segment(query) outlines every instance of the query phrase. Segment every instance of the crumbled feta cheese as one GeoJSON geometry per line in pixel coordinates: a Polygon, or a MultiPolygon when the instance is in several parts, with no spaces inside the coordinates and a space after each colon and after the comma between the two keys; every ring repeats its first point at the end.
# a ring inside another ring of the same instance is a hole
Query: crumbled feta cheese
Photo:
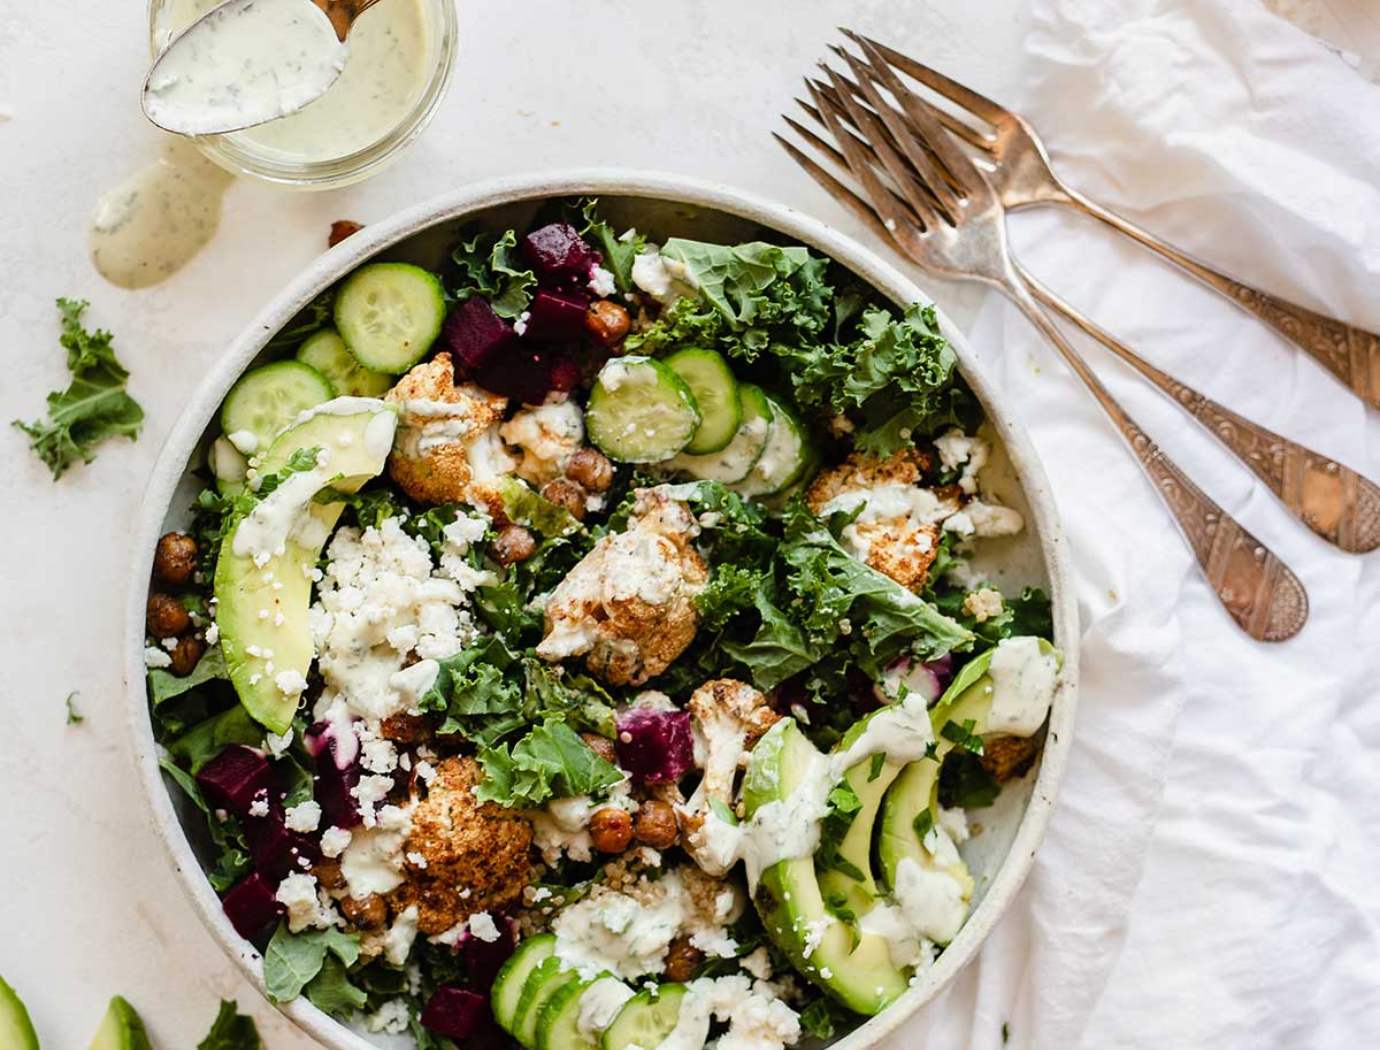
{"type": "Polygon", "coordinates": [[[398,752],[393,741],[380,737],[362,740],[361,755],[361,763],[364,769],[377,774],[385,774],[393,772],[398,766],[398,752]]]}
{"type": "Polygon", "coordinates": [[[358,802],[362,820],[365,827],[373,827],[377,822],[376,804],[382,801],[393,788],[394,782],[392,776],[370,775],[362,775],[356,786],[350,789],[350,793],[358,802]]]}
{"type": "Polygon", "coordinates": [[[405,964],[417,934],[418,926],[418,908],[414,905],[409,907],[397,916],[384,938],[383,953],[386,960],[396,966],[401,966],[405,964]]]}
{"type": "Polygon", "coordinates": [[[350,844],[353,836],[350,830],[333,825],[322,834],[320,844],[323,855],[328,858],[338,858],[350,844]]]}
{"type": "Polygon", "coordinates": [[[310,928],[324,929],[342,924],[343,920],[336,912],[329,898],[320,889],[314,876],[296,872],[286,875],[277,888],[275,899],[286,907],[288,928],[294,934],[310,928]]]}
{"type": "Polygon", "coordinates": [[[146,667],[150,669],[163,669],[171,665],[171,657],[167,652],[160,648],[153,646],[146,646],[144,653],[144,662],[146,667]]]}
{"type": "Polygon", "coordinates": [[[213,621],[206,628],[204,634],[204,640],[208,646],[215,646],[219,641],[220,631],[217,623],[213,621]]]}
{"type": "Polygon", "coordinates": [[[411,1017],[407,1000],[400,998],[384,1001],[375,1012],[365,1015],[365,1026],[370,1032],[390,1034],[404,1034],[408,1029],[411,1017]]]}
{"type": "Polygon", "coordinates": [[[269,816],[269,803],[267,789],[261,789],[254,797],[251,802],[248,812],[250,816],[260,818],[269,816]]]}
{"type": "Polygon", "coordinates": [[[1004,609],[1003,595],[993,588],[982,588],[966,595],[963,605],[963,609],[966,614],[973,616],[978,623],[982,623],[1001,615],[1004,609]]]}
{"type": "Polygon", "coordinates": [[[265,744],[270,754],[276,758],[280,757],[288,750],[293,738],[293,730],[290,726],[284,734],[275,734],[270,731],[265,733],[265,744]]]}
{"type": "Polygon", "coordinates": [[[306,688],[307,684],[305,676],[298,671],[289,669],[277,673],[274,678],[275,685],[284,696],[291,698],[299,697],[306,688]]]}
{"type": "Polygon", "coordinates": [[[179,639],[176,637],[168,637],[161,640],[162,647],[169,652],[175,651],[179,643],[179,639]]]}
{"type": "Polygon", "coordinates": [[[474,913],[469,919],[469,933],[479,940],[488,943],[496,942],[500,938],[501,933],[491,915],[487,911],[474,913]]]}
{"type": "Polygon", "coordinates": [[[530,317],[530,311],[523,311],[514,321],[512,326],[514,333],[520,336],[524,336],[530,317]]]}
{"type": "Polygon", "coordinates": [[[425,869],[427,866],[427,859],[422,853],[415,851],[411,851],[406,854],[406,861],[414,867],[420,869],[425,869]]]}
{"type": "Polygon", "coordinates": [[[322,816],[322,808],[316,801],[308,799],[294,806],[287,808],[284,815],[285,826],[290,830],[303,833],[315,832],[319,827],[322,816]]]}
{"type": "Polygon", "coordinates": [[[589,291],[597,297],[610,297],[618,290],[613,272],[595,264],[591,271],[587,286],[589,291]]]}
{"type": "Polygon", "coordinates": [[[432,764],[424,759],[419,759],[415,764],[415,772],[417,779],[428,785],[434,780],[437,774],[432,764]]]}

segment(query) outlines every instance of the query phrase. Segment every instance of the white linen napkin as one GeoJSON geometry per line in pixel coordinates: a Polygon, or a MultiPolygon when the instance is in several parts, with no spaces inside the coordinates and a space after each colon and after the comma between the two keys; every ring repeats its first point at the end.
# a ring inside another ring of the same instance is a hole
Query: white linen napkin
{"type": "MultiPolygon", "coordinates": [[[[993,295],[980,310],[970,341],[999,382],[1020,401],[1071,532],[1083,626],[1083,692],[1073,756],[1053,822],[1028,884],[973,966],[887,1047],[1089,1047],[1336,1048],[1375,1045],[1380,1013],[1380,554],[1347,556],[1312,536],[1204,432],[1093,345],[1080,341],[1097,371],[1148,431],[1210,494],[1289,563],[1311,592],[1312,620],[1296,640],[1274,647],[1252,642],[1222,614],[1162,506],[1113,429],[1055,354],[1013,309],[993,295]]],[[[1380,91],[1333,51],[1253,0],[1036,0],[1026,98],[1003,99],[1033,120],[1069,183],[1243,280],[1377,331],[1380,324],[1380,91]]],[[[1163,368],[1255,420],[1380,479],[1380,414],[1369,412],[1316,363],[1256,322],[1136,247],[1070,212],[1045,210],[1012,218],[1017,252],[1033,272],[1163,368]]]]}

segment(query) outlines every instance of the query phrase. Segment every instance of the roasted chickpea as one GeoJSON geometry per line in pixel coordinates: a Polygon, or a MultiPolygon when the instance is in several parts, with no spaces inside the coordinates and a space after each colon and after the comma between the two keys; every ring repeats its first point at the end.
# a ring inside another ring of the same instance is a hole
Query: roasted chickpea
{"type": "Polygon", "coordinates": [[[664,975],[667,980],[673,982],[686,982],[692,979],[706,957],[702,951],[691,944],[688,938],[678,937],[669,944],[665,962],[664,975]]]}
{"type": "Polygon", "coordinates": [[[191,625],[190,615],[179,599],[164,593],[155,593],[149,596],[146,607],[146,624],[149,635],[159,639],[179,636],[188,630],[191,625]]]}
{"type": "Polygon", "coordinates": [[[671,804],[662,800],[647,800],[640,805],[634,827],[635,838],[640,844],[659,850],[667,849],[676,844],[679,834],[675,811],[671,804]]]}
{"type": "Polygon", "coordinates": [[[605,806],[595,811],[590,817],[589,830],[592,844],[599,852],[613,854],[621,853],[627,849],[632,839],[632,819],[626,810],[613,806],[605,806]]]}
{"type": "Polygon", "coordinates": [[[583,447],[572,454],[565,467],[565,476],[580,485],[589,492],[602,493],[610,487],[613,479],[613,468],[609,459],[602,453],[591,447],[583,447]]]}
{"type": "Polygon", "coordinates": [[[529,529],[516,525],[508,525],[500,530],[491,545],[490,552],[499,563],[506,566],[522,561],[531,556],[536,551],[536,541],[529,529]]]}
{"type": "Polygon", "coordinates": [[[363,228],[363,224],[350,220],[338,220],[332,222],[328,239],[328,247],[334,247],[363,228]]]}
{"type": "Polygon", "coordinates": [[[366,929],[377,929],[387,922],[387,908],[383,897],[377,894],[372,894],[364,898],[357,899],[348,895],[340,899],[339,906],[346,919],[357,928],[366,929]]]}
{"type": "Polygon", "coordinates": [[[613,742],[607,738],[591,732],[585,732],[580,734],[583,741],[601,758],[613,764],[617,762],[616,748],[613,742]]]}
{"type": "Polygon", "coordinates": [[[326,889],[341,889],[346,885],[340,861],[336,859],[327,858],[318,861],[312,865],[311,873],[317,880],[320,886],[326,889]]]}
{"type": "Polygon", "coordinates": [[[611,347],[623,340],[630,328],[630,318],[627,308],[609,300],[597,300],[588,307],[585,317],[585,328],[602,346],[611,347]]]}
{"type": "Polygon", "coordinates": [[[398,713],[382,719],[379,725],[379,735],[386,739],[399,743],[414,744],[427,741],[434,736],[434,726],[431,719],[424,715],[417,715],[405,713],[398,713]]]}
{"type": "Polygon", "coordinates": [[[171,662],[169,669],[175,675],[184,677],[192,673],[199,662],[206,648],[204,641],[194,636],[187,636],[181,638],[170,654],[171,662]]]}
{"type": "Polygon", "coordinates": [[[586,503],[587,494],[582,486],[567,478],[556,478],[542,486],[540,493],[544,498],[568,511],[577,520],[583,520],[587,512],[586,503]]]}
{"type": "Polygon", "coordinates": [[[184,533],[171,532],[161,537],[157,543],[153,567],[154,575],[161,580],[175,586],[181,586],[190,581],[196,569],[198,553],[197,544],[192,537],[184,533]]]}

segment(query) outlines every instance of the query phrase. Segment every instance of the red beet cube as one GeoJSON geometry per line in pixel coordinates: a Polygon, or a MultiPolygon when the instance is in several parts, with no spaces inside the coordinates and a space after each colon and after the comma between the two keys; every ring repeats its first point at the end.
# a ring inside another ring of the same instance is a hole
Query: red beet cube
{"type": "Polygon", "coordinates": [[[275,899],[276,884],[256,871],[239,882],[226,893],[222,901],[223,910],[238,933],[246,939],[254,939],[285,912],[284,906],[275,899]]]}
{"type": "Polygon", "coordinates": [[[512,352],[490,362],[484,367],[476,371],[473,378],[481,386],[495,393],[509,397],[523,404],[536,405],[542,403],[552,388],[551,362],[552,357],[549,353],[535,349],[520,342],[512,352]]]}
{"type": "Polygon", "coordinates": [[[444,323],[442,331],[443,344],[450,350],[457,374],[471,372],[482,367],[518,339],[510,324],[495,314],[488,300],[480,296],[472,296],[454,308],[444,323]]]}
{"type": "Polygon", "coordinates": [[[316,800],[322,807],[325,826],[350,828],[360,823],[361,818],[357,800],[352,793],[360,781],[361,771],[357,763],[342,770],[329,761],[318,761],[313,793],[316,800]]]}
{"type": "Polygon", "coordinates": [[[301,833],[289,830],[286,826],[280,809],[274,808],[267,817],[249,819],[246,824],[246,839],[255,869],[269,879],[277,880],[292,872],[302,872],[321,859],[319,847],[313,840],[301,833]]]}
{"type": "Polygon", "coordinates": [[[559,353],[552,356],[549,369],[550,385],[552,390],[564,393],[570,393],[578,385],[581,375],[580,365],[574,357],[565,353],[559,353]]]}
{"type": "Polygon", "coordinates": [[[196,779],[208,801],[216,808],[223,808],[245,818],[257,795],[273,795],[274,779],[270,764],[261,753],[245,745],[233,744],[228,746],[201,768],[196,775],[196,779]]]}
{"type": "Polygon", "coordinates": [[[678,781],[693,766],[693,741],[690,713],[683,711],[658,710],[634,707],[622,711],[617,718],[618,738],[616,742],[618,764],[636,780],[646,783],[666,783],[678,781]]]}
{"type": "Polygon", "coordinates": [[[499,969],[514,952],[517,941],[517,924],[505,916],[495,915],[495,920],[500,932],[499,939],[487,942],[471,934],[463,943],[465,971],[471,987],[487,992],[491,987],[499,969]]]}
{"type": "Polygon", "coordinates": [[[568,223],[554,223],[536,229],[523,238],[520,248],[522,256],[544,283],[556,283],[587,278],[592,268],[600,259],[600,255],[581,238],[577,230],[568,223]]]}
{"type": "Polygon", "coordinates": [[[487,998],[470,990],[451,985],[441,985],[434,993],[421,1014],[420,1021],[423,1026],[436,1033],[454,1039],[468,1039],[492,1021],[487,998]]]}
{"type": "Polygon", "coordinates": [[[576,292],[555,292],[540,289],[530,302],[523,339],[541,343],[567,343],[579,340],[585,332],[585,315],[588,308],[589,296],[576,292]]]}

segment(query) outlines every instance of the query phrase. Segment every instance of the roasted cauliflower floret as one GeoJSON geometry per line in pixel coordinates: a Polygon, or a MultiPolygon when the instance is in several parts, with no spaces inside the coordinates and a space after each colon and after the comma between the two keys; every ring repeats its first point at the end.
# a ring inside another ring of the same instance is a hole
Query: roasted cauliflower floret
{"type": "Polygon", "coordinates": [[[470,383],[456,385],[450,354],[444,351],[405,374],[387,394],[385,399],[400,406],[399,424],[388,466],[391,477],[411,498],[423,503],[474,502],[470,487],[513,471],[516,465],[497,432],[508,400],[470,383]]]}
{"type": "Polygon", "coordinates": [[[529,852],[532,840],[531,822],[492,803],[478,803],[472,792],[483,776],[473,758],[450,757],[437,764],[425,798],[416,804],[403,848],[406,880],[389,894],[389,904],[394,915],[416,906],[418,930],[427,935],[441,934],[475,913],[499,909],[516,902],[529,879],[529,852]]]}
{"type": "Polygon", "coordinates": [[[498,432],[505,442],[520,449],[522,454],[516,469],[518,475],[538,488],[562,475],[569,460],[582,446],[585,433],[582,412],[575,402],[568,400],[520,409],[498,432]]]}
{"type": "Polygon", "coordinates": [[[661,487],[639,491],[627,530],[600,540],[553,591],[545,607],[545,635],[536,652],[550,662],[583,655],[590,671],[613,685],[639,685],[663,671],[692,641],[700,621],[693,600],[706,584],[709,571],[692,543],[699,529],[687,504],[669,498],[661,487]]]}
{"type": "Polygon", "coordinates": [[[866,504],[858,518],[844,529],[843,540],[853,555],[910,590],[921,590],[938,552],[941,522],[959,509],[957,494],[920,487],[919,482],[930,461],[916,449],[904,449],[885,459],[855,452],[839,465],[821,473],[807,491],[807,501],[813,513],[824,518],[837,511],[855,511],[860,504],[866,504]]]}

